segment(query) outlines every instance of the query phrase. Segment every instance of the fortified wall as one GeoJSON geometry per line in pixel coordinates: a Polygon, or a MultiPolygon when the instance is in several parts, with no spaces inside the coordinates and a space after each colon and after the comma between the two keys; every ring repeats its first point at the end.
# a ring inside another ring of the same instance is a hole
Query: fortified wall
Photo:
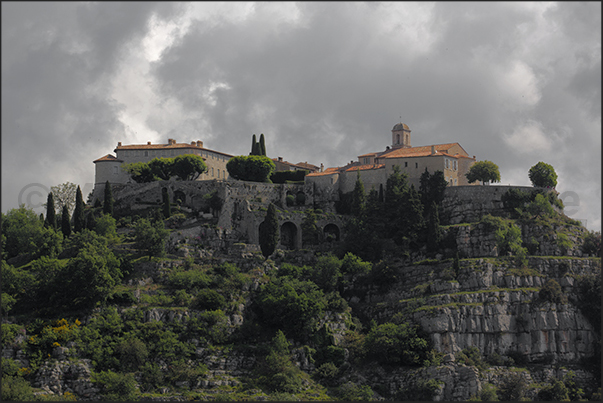
{"type": "MultiPolygon", "coordinates": [[[[273,184],[232,180],[186,181],[169,180],[148,183],[112,184],[112,193],[115,199],[114,210],[119,214],[143,214],[147,211],[161,207],[163,189],[167,189],[171,201],[176,202],[186,211],[196,213],[201,226],[204,220],[212,219],[230,244],[238,242],[253,244],[259,244],[259,226],[264,219],[267,206],[271,203],[277,206],[281,236],[281,247],[289,249],[302,248],[302,235],[301,224],[307,209],[322,209],[324,214],[317,215],[317,224],[327,239],[340,240],[343,236],[345,217],[335,213],[335,204],[339,199],[339,193],[313,183],[305,184],[273,184]],[[215,211],[211,209],[208,198],[214,191],[223,202],[221,208],[215,211]],[[293,205],[287,205],[287,198],[290,194],[297,202],[293,205]]],[[[502,197],[510,189],[517,189],[526,192],[537,192],[538,188],[522,186],[453,186],[445,189],[440,218],[442,225],[451,225],[463,223],[476,223],[486,214],[501,215],[505,213],[502,197]]],[[[104,184],[98,184],[93,191],[92,199],[104,200],[104,184]]],[[[491,251],[467,251],[467,256],[492,256],[491,251]]],[[[463,244],[462,239],[458,239],[457,243],[463,244]]]]}

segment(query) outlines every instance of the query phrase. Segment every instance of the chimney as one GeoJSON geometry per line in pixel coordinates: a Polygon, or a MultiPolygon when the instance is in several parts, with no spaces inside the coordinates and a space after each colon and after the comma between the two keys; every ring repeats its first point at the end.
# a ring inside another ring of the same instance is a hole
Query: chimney
{"type": "Polygon", "coordinates": [[[197,146],[198,147],[203,148],[203,141],[198,141],[196,142],[197,146]]]}
{"type": "Polygon", "coordinates": [[[176,140],[175,142],[175,139],[168,139],[168,145],[172,145],[175,144],[176,140]]]}
{"type": "Polygon", "coordinates": [[[122,143],[120,142],[119,141],[117,146],[119,147],[122,146],[122,143]]]}
{"type": "Polygon", "coordinates": [[[320,172],[323,172],[324,171],[324,167],[323,163],[321,163],[320,168],[320,172]]]}
{"type": "Polygon", "coordinates": [[[149,141],[148,140],[147,145],[151,145],[151,141],[149,141]]]}
{"type": "Polygon", "coordinates": [[[191,145],[196,146],[196,142],[195,141],[191,141],[191,145]]]}
{"type": "Polygon", "coordinates": [[[435,150],[435,146],[433,144],[431,147],[431,155],[434,155],[438,152],[435,150]]]}
{"type": "Polygon", "coordinates": [[[283,158],[282,157],[278,157],[278,162],[282,162],[283,160],[283,158]]]}

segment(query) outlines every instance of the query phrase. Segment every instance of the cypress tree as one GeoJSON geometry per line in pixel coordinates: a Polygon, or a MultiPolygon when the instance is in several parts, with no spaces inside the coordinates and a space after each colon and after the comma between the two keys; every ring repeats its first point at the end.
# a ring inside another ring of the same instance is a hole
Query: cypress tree
{"type": "Polygon", "coordinates": [[[357,174],[357,178],[353,192],[352,197],[351,209],[351,213],[355,216],[359,217],[363,215],[365,207],[365,199],[364,186],[362,181],[360,177],[360,173],[358,169],[357,174]]]}
{"type": "Polygon", "coordinates": [[[64,205],[62,210],[61,225],[61,229],[64,236],[65,237],[69,237],[71,233],[71,225],[70,221],[69,212],[67,205],[64,205]]]}
{"type": "Polygon", "coordinates": [[[279,235],[278,220],[275,206],[271,203],[268,208],[265,219],[259,227],[259,240],[260,246],[263,256],[267,259],[275,251],[279,235]]]}
{"type": "Polygon", "coordinates": [[[267,156],[266,155],[266,151],[264,134],[263,133],[260,135],[259,148],[259,155],[267,156]]]}
{"type": "Polygon", "coordinates": [[[250,155],[259,155],[257,154],[258,146],[256,136],[257,135],[253,134],[252,139],[252,143],[250,155]]]}
{"type": "Polygon", "coordinates": [[[441,232],[439,218],[439,213],[437,204],[433,201],[430,208],[428,226],[427,241],[427,245],[428,251],[433,252],[437,251],[439,245],[442,237],[441,232]]]}
{"type": "Polygon", "coordinates": [[[170,199],[169,194],[167,188],[163,188],[162,190],[163,208],[163,214],[164,218],[168,218],[171,216],[171,212],[170,199]]]}
{"type": "Polygon", "coordinates": [[[81,191],[80,187],[78,185],[76,196],[76,200],[74,212],[73,216],[74,222],[74,232],[79,232],[85,228],[85,221],[84,208],[85,208],[81,191]]]}
{"type": "Polygon", "coordinates": [[[107,180],[105,184],[104,195],[103,210],[103,214],[108,214],[112,216],[113,216],[113,204],[114,200],[113,199],[111,185],[108,180],[107,180]]]}
{"type": "Polygon", "coordinates": [[[43,213],[40,213],[39,218],[40,221],[43,225],[45,221],[45,219],[43,213]]]}
{"type": "Polygon", "coordinates": [[[45,226],[51,228],[56,229],[57,225],[56,218],[56,214],[55,209],[54,200],[52,192],[50,192],[47,197],[47,210],[46,217],[45,226]]]}

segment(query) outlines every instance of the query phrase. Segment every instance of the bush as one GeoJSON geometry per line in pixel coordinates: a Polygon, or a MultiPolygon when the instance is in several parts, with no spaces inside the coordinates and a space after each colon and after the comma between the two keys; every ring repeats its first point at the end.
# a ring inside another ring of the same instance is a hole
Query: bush
{"type": "Polygon", "coordinates": [[[211,279],[210,276],[200,269],[192,269],[194,270],[175,272],[171,273],[168,278],[168,284],[172,287],[179,289],[184,289],[188,291],[201,289],[209,287],[211,283],[211,279]]]}
{"type": "Polygon", "coordinates": [[[415,384],[409,385],[403,388],[399,391],[397,400],[410,401],[432,401],[435,396],[440,388],[441,381],[434,379],[418,379],[415,384]]]}
{"type": "Polygon", "coordinates": [[[110,371],[103,371],[97,374],[92,374],[92,382],[99,384],[101,387],[101,391],[104,399],[108,400],[129,401],[136,400],[136,389],[134,375],[130,373],[126,374],[113,372],[109,370],[110,371]]]}
{"type": "Polygon", "coordinates": [[[260,182],[268,182],[271,175],[275,168],[274,162],[269,158],[265,156],[255,155],[251,155],[247,156],[236,156],[231,158],[226,165],[229,175],[238,180],[260,182]]]}
{"type": "Polygon", "coordinates": [[[477,347],[472,346],[464,349],[460,352],[456,354],[456,362],[464,364],[470,366],[474,366],[481,370],[484,370],[488,368],[488,365],[484,362],[482,358],[481,353],[477,347]]]}
{"type": "Polygon", "coordinates": [[[194,308],[202,310],[217,310],[222,309],[226,304],[226,299],[216,291],[212,289],[201,289],[195,298],[193,305],[194,308]]]}
{"type": "Polygon", "coordinates": [[[522,400],[525,396],[527,389],[527,383],[521,373],[514,372],[505,376],[497,389],[497,395],[501,401],[518,401],[522,400]]]}
{"type": "Polygon", "coordinates": [[[563,293],[559,284],[555,279],[549,279],[541,289],[538,296],[539,300],[554,303],[567,304],[568,301],[567,296],[563,293]]]}
{"type": "Polygon", "coordinates": [[[339,396],[340,400],[345,401],[368,401],[373,400],[374,394],[372,390],[369,385],[364,385],[360,386],[351,382],[348,382],[339,387],[339,396]]]}
{"type": "Polygon", "coordinates": [[[366,343],[369,354],[380,362],[403,365],[421,365],[426,358],[429,350],[428,342],[417,334],[417,326],[413,326],[407,323],[396,324],[392,323],[386,323],[373,328],[366,337],[366,343]]]}
{"type": "Polygon", "coordinates": [[[297,182],[304,181],[304,177],[310,172],[307,170],[297,170],[295,171],[277,171],[273,172],[270,178],[272,182],[276,184],[283,184],[288,181],[297,182]]]}
{"type": "Polygon", "coordinates": [[[585,235],[583,244],[581,249],[583,254],[596,256],[601,257],[601,233],[592,231],[585,235]]]}

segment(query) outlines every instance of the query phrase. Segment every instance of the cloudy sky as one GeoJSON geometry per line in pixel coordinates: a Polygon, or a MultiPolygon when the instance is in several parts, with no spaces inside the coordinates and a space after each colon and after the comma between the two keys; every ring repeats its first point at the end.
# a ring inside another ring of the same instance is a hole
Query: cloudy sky
{"type": "Polygon", "coordinates": [[[343,165],[363,153],[384,150],[391,142],[391,128],[401,120],[412,129],[412,146],[458,142],[478,160],[491,160],[499,166],[503,184],[529,185],[528,168],[540,161],[552,164],[559,176],[558,188],[572,218],[585,220],[590,231],[601,229],[601,2],[526,3],[423,3],[341,3],[238,3],[62,2],[20,3],[2,2],[2,212],[22,204],[35,207],[45,202],[48,187],[69,181],[80,185],[86,198],[94,181],[94,160],[113,151],[119,140],[124,144],[202,140],[207,148],[235,155],[249,154],[252,134],[265,133],[268,156],[329,167],[343,165]]]}

